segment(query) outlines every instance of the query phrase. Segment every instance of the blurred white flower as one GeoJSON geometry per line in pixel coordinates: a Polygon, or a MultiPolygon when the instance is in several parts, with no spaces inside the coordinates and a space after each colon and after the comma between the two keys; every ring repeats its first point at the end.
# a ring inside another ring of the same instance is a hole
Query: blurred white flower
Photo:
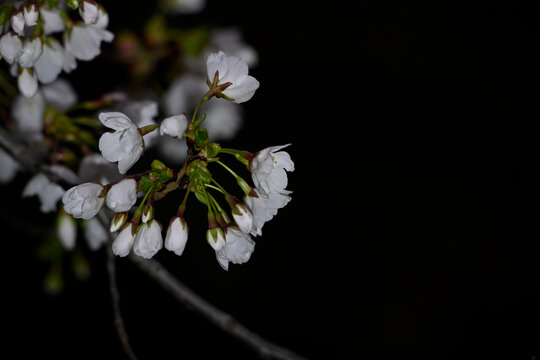
{"type": "Polygon", "coordinates": [[[215,52],[221,50],[225,53],[243,59],[251,67],[256,66],[258,62],[258,55],[255,49],[244,42],[242,38],[242,33],[240,29],[231,27],[231,28],[216,29],[212,32],[208,48],[205,50],[206,54],[205,59],[209,54],[211,52],[215,52]]]}
{"type": "Polygon", "coordinates": [[[236,103],[241,103],[249,100],[254,94],[260,84],[257,80],[248,74],[248,66],[245,60],[234,56],[227,56],[221,51],[210,54],[207,59],[207,74],[209,82],[213,84],[216,73],[218,74],[218,80],[217,85],[221,86],[229,83],[232,84],[220,92],[224,95],[231,99],[236,103]]]}
{"type": "Polygon", "coordinates": [[[98,218],[94,217],[94,218],[84,221],[84,236],[90,249],[94,251],[98,250],[102,245],[108,241],[109,237],[108,233],[101,223],[98,218]]]}
{"type": "Polygon", "coordinates": [[[65,182],[71,185],[77,184],[81,182],[79,178],[72,170],[65,166],[56,164],[47,167],[47,170],[51,173],[55,175],[60,179],[65,182]]]}
{"type": "Polygon", "coordinates": [[[75,244],[77,235],[77,229],[75,220],[69,215],[63,211],[61,211],[58,217],[56,230],[58,238],[66,250],[72,250],[75,248],[75,244]]]}
{"type": "Polygon", "coordinates": [[[22,51],[23,43],[19,36],[12,32],[8,32],[0,38],[0,54],[9,64],[13,64],[18,57],[21,51],[22,51]]]}
{"type": "Polygon", "coordinates": [[[288,180],[286,171],[294,171],[294,164],[287,152],[279,150],[290,145],[289,143],[285,145],[270,147],[262,150],[256,154],[251,163],[252,179],[256,187],[262,195],[268,195],[274,193],[280,193],[287,187],[288,180]]]}
{"type": "Polygon", "coordinates": [[[176,115],[168,117],[161,122],[159,130],[160,135],[166,135],[177,138],[182,138],[184,133],[187,129],[188,125],[188,120],[185,114],[179,114],[181,115],[176,115]]]}
{"type": "Polygon", "coordinates": [[[46,175],[42,173],[38,173],[28,182],[23,190],[22,196],[25,197],[36,196],[40,199],[41,205],[40,210],[45,213],[52,212],[57,210],[57,204],[60,199],[64,195],[65,191],[61,186],[50,181],[46,175]]]}
{"type": "Polygon", "coordinates": [[[76,59],[87,61],[92,60],[101,53],[100,46],[102,41],[110,42],[114,39],[114,35],[109,31],[99,28],[94,25],[76,24],[71,30],[67,37],[67,41],[69,44],[69,48],[76,59]]]}
{"type": "Polygon", "coordinates": [[[167,163],[174,165],[180,165],[186,160],[188,147],[185,138],[180,139],[167,136],[168,137],[162,137],[159,142],[157,148],[159,155],[165,159],[167,163]]]}
{"type": "Polygon", "coordinates": [[[167,230],[166,236],[165,240],[164,245],[167,250],[173,251],[176,255],[180,256],[183,252],[188,238],[188,228],[187,224],[183,218],[179,217],[174,217],[169,226],[167,230]]]}
{"type": "Polygon", "coordinates": [[[33,3],[31,3],[26,5],[23,9],[23,14],[26,26],[35,26],[39,17],[39,13],[36,8],[36,5],[33,3]]]}
{"type": "Polygon", "coordinates": [[[58,75],[62,72],[64,61],[64,50],[61,44],[54,37],[48,37],[46,39],[42,54],[35,63],[34,68],[38,79],[41,83],[46,84],[50,83],[57,79],[58,75]]]}
{"type": "Polygon", "coordinates": [[[11,17],[11,27],[14,32],[21,36],[24,34],[25,21],[23,12],[19,11],[16,11],[11,17]]]}
{"type": "Polygon", "coordinates": [[[228,141],[233,139],[242,126],[242,108],[228,101],[216,101],[214,102],[206,102],[200,109],[206,113],[206,118],[203,124],[205,128],[207,128],[209,134],[209,138],[213,141],[223,140],[228,141]]]}
{"type": "Polygon", "coordinates": [[[99,196],[103,190],[103,185],[92,183],[85,183],[71,188],[66,192],[62,198],[62,203],[63,201],[65,211],[74,217],[86,220],[93,218],[99,211],[103,205],[104,197],[99,198],[99,196]]]}
{"type": "Polygon", "coordinates": [[[47,5],[42,5],[40,8],[40,15],[42,20],[43,28],[44,35],[49,35],[53,33],[59,32],[63,32],[65,29],[65,24],[59,12],[54,9],[49,8],[47,5]]]}
{"type": "Polygon", "coordinates": [[[42,42],[40,37],[35,37],[33,38],[26,39],[24,43],[21,51],[17,59],[19,66],[25,68],[29,68],[33,67],[43,53],[43,47],[42,42]]]}
{"type": "Polygon", "coordinates": [[[162,98],[164,110],[166,114],[178,114],[190,111],[194,109],[200,98],[207,90],[204,77],[188,73],[182,75],[173,81],[162,98]]]}
{"type": "MultiPolygon", "coordinates": [[[[64,111],[73,106],[77,103],[78,97],[75,91],[69,82],[64,79],[60,78],[51,83],[41,86],[42,91],[48,106],[53,107],[61,111],[64,111]]],[[[39,73],[38,76],[39,79],[39,73]]]]}
{"type": "Polygon", "coordinates": [[[28,98],[22,95],[18,95],[12,104],[11,115],[16,124],[17,131],[27,140],[32,141],[40,141],[44,135],[42,134],[43,128],[43,118],[45,110],[45,100],[41,92],[37,92],[34,96],[28,98]]]}
{"type": "Polygon", "coordinates": [[[127,170],[133,166],[140,157],[143,151],[144,143],[143,138],[139,132],[137,126],[124,114],[117,112],[101,112],[98,118],[108,128],[115,130],[113,133],[104,133],[99,140],[99,148],[105,158],[111,162],[118,162],[118,169],[121,174],[125,174],[127,170]]]}
{"type": "Polygon", "coordinates": [[[135,254],[144,258],[148,259],[152,257],[162,248],[163,244],[163,240],[161,232],[161,226],[156,220],[152,220],[148,222],[143,224],[142,224],[137,233],[134,240],[133,249],[135,254]]]}
{"type": "Polygon", "coordinates": [[[171,2],[169,2],[169,9],[178,13],[183,14],[191,14],[199,12],[203,10],[206,4],[206,0],[174,0],[171,2]]]}
{"type": "Polygon", "coordinates": [[[19,90],[24,96],[28,98],[33,97],[36,93],[38,89],[38,83],[37,78],[33,70],[25,68],[20,68],[17,81],[19,90]]]}
{"type": "Polygon", "coordinates": [[[100,154],[92,154],[86,156],[83,158],[79,167],[79,175],[81,182],[90,182],[95,181],[105,185],[118,180],[122,177],[121,176],[116,167],[108,161],[100,154]]]}
{"type": "Polygon", "coordinates": [[[11,182],[16,175],[20,167],[18,163],[6,152],[0,147],[0,184],[5,184],[11,182]]]}
{"type": "Polygon", "coordinates": [[[133,235],[133,231],[134,227],[133,223],[128,223],[128,225],[124,228],[120,232],[113,242],[112,245],[112,250],[115,255],[122,257],[124,257],[128,255],[134,243],[135,236],[133,235]]]}
{"type": "Polygon", "coordinates": [[[254,190],[258,197],[246,196],[245,202],[253,216],[253,224],[252,229],[250,232],[252,236],[262,235],[262,229],[265,223],[269,221],[277,214],[278,210],[284,207],[290,202],[291,198],[288,194],[291,193],[284,190],[282,193],[272,193],[266,196],[264,196],[255,190],[254,190]]]}
{"type": "Polygon", "coordinates": [[[220,250],[216,251],[216,259],[222,268],[227,271],[228,269],[229,262],[236,264],[242,264],[248,261],[254,250],[255,243],[251,238],[249,234],[230,228],[227,230],[225,245],[220,250]]]}
{"type": "Polygon", "coordinates": [[[135,204],[137,200],[137,182],[133,179],[125,179],[112,186],[107,193],[106,198],[106,203],[108,207],[116,213],[129,211],[135,204]]]}

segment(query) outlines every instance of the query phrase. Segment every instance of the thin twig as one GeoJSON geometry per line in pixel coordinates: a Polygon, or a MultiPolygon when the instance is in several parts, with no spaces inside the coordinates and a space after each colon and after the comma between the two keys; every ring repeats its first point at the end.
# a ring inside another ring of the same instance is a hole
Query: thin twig
{"type": "Polygon", "coordinates": [[[165,269],[158,261],[151,259],[144,259],[132,254],[129,258],[133,262],[144,272],[159,283],[160,285],[189,309],[197,312],[219,328],[243,342],[254,350],[264,359],[291,360],[305,360],[305,358],[298,355],[289,350],[272,343],[253,332],[241,324],[232,316],[217,308],[202,298],[182,283],[165,269]]]}
{"type": "MultiPolygon", "coordinates": [[[[122,346],[127,356],[132,360],[138,360],[130,344],[124,321],[121,314],[120,305],[120,297],[116,281],[116,276],[115,255],[113,254],[111,246],[106,246],[107,260],[107,268],[109,279],[110,291],[114,315],[114,323],[122,346]]],[[[102,223],[104,223],[104,215],[101,211],[99,218],[102,223]]]]}

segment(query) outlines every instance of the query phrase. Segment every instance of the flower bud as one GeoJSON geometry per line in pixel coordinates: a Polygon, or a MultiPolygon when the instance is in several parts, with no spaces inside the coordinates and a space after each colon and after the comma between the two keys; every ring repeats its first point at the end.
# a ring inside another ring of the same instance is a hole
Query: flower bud
{"type": "Polygon", "coordinates": [[[160,126],[160,135],[168,135],[172,137],[178,138],[182,138],[184,133],[187,129],[188,125],[188,121],[187,117],[183,114],[177,115],[169,117],[163,120],[160,126]]]}
{"type": "Polygon", "coordinates": [[[124,225],[127,220],[128,216],[128,212],[122,212],[116,214],[111,221],[110,226],[110,232],[114,232],[118,230],[124,225]]]}
{"type": "Polygon", "coordinates": [[[116,212],[125,212],[130,210],[132,206],[136,203],[137,199],[137,182],[133,179],[125,179],[112,186],[108,192],[106,198],[106,203],[108,207],[112,210],[116,212]]]}
{"type": "Polygon", "coordinates": [[[188,227],[184,219],[180,217],[173,217],[167,230],[167,232],[164,245],[167,250],[173,251],[176,255],[180,256],[183,252],[188,238],[188,227]]]}
{"type": "Polygon", "coordinates": [[[17,81],[20,92],[27,98],[31,98],[37,91],[38,87],[38,83],[37,78],[33,70],[25,68],[20,68],[17,81]]]}
{"type": "Polygon", "coordinates": [[[79,7],[79,13],[85,24],[96,24],[98,20],[99,10],[98,6],[97,5],[94,1],[88,1],[88,0],[82,2],[79,7]]]}
{"type": "Polygon", "coordinates": [[[43,47],[42,42],[40,37],[34,37],[25,41],[21,51],[18,58],[18,62],[21,67],[26,68],[30,68],[34,66],[42,54],[43,52],[43,47]]]}
{"type": "Polygon", "coordinates": [[[31,3],[29,4],[23,8],[23,14],[26,26],[33,26],[37,24],[37,21],[39,16],[39,12],[38,12],[35,3],[31,3]]]}
{"type": "Polygon", "coordinates": [[[14,32],[21,36],[23,35],[24,31],[25,21],[23,13],[24,12],[18,11],[11,16],[11,26],[14,32]]]}
{"type": "Polygon", "coordinates": [[[163,241],[161,233],[161,226],[158,221],[152,220],[147,223],[143,224],[138,231],[136,235],[135,240],[133,247],[135,254],[144,258],[148,259],[152,257],[161,249],[163,245],[163,241]]]}
{"type": "Polygon", "coordinates": [[[153,219],[154,215],[154,208],[152,205],[148,204],[146,204],[143,209],[142,216],[142,222],[145,223],[153,219]]]}
{"type": "Polygon", "coordinates": [[[122,257],[124,257],[128,255],[134,243],[135,235],[134,237],[133,230],[134,226],[132,223],[128,223],[122,230],[115,239],[112,244],[112,250],[115,255],[122,257]]]}
{"type": "Polygon", "coordinates": [[[73,250],[75,246],[77,231],[76,223],[74,219],[64,211],[60,211],[58,218],[56,231],[59,239],[62,244],[66,250],[73,250]]]}
{"type": "Polygon", "coordinates": [[[242,232],[247,233],[251,231],[253,224],[253,216],[251,212],[247,208],[243,203],[237,203],[232,211],[233,218],[238,226],[242,232]]]}
{"type": "Polygon", "coordinates": [[[214,228],[212,229],[208,229],[207,234],[207,241],[214,250],[217,251],[221,250],[225,245],[225,236],[223,230],[220,228],[214,228]]]}

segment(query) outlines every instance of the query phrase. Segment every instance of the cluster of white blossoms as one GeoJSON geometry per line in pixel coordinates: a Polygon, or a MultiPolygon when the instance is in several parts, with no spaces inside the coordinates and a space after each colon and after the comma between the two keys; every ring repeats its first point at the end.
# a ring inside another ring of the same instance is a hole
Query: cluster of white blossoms
{"type": "Polygon", "coordinates": [[[180,170],[170,169],[158,160],[153,160],[151,170],[105,184],[90,182],[73,187],[63,194],[62,200],[65,211],[75,218],[90,221],[105,207],[116,214],[111,219],[109,231],[118,233],[112,244],[112,251],[119,256],[127,256],[131,251],[140,257],[151,258],[164,247],[178,255],[182,255],[188,239],[188,226],[184,217],[188,197],[191,193],[208,208],[208,220],[207,241],[214,250],[219,264],[227,271],[230,262],[240,264],[249,261],[255,245],[252,236],[260,236],[263,225],[274,217],[278,211],[290,201],[290,191],[286,190],[287,182],[287,172],[294,171],[294,164],[286,151],[279,151],[289,145],[271,147],[255,153],[223,148],[217,143],[210,142],[208,129],[200,127],[206,120],[208,114],[197,117],[199,106],[213,98],[223,98],[232,103],[241,103],[250,100],[259,86],[259,82],[249,74],[247,62],[237,56],[227,56],[221,51],[207,56],[207,91],[197,106],[191,120],[183,113],[166,117],[158,124],[151,123],[139,126],[123,112],[101,112],[97,118],[111,132],[106,132],[99,138],[99,148],[104,159],[117,165],[118,171],[124,175],[139,160],[145,148],[146,137],[154,131],[162,138],[185,138],[187,154],[185,163],[180,170]],[[185,196],[175,215],[170,220],[163,239],[163,226],[154,217],[156,201],[177,189],[185,189],[185,196]],[[240,200],[229,194],[213,176],[208,168],[208,164],[218,164],[230,172],[244,193],[244,199],[240,200]],[[253,186],[223,163],[218,155],[230,156],[244,164],[250,172],[253,186]],[[212,192],[216,192],[223,197],[230,208],[228,212],[224,210],[212,192]]]}
{"type": "Polygon", "coordinates": [[[108,15],[102,6],[93,0],[84,0],[80,2],[70,2],[73,9],[78,9],[81,21],[72,21],[67,14],[65,6],[56,5],[51,7],[47,4],[55,2],[42,2],[39,6],[34,2],[29,2],[19,7],[15,4],[11,7],[10,25],[6,33],[0,37],[0,55],[11,67],[11,74],[17,77],[18,88],[25,97],[32,98],[37,91],[40,83],[45,84],[53,83],[62,71],[69,73],[77,67],[77,60],[87,61],[93,59],[100,54],[101,41],[112,42],[114,35],[106,30],[109,21],[108,15]]]}

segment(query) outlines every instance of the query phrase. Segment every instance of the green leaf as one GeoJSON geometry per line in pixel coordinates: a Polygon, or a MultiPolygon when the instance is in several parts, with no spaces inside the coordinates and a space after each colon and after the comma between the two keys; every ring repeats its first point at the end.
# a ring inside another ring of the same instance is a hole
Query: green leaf
{"type": "Polygon", "coordinates": [[[11,4],[7,4],[3,5],[0,5],[0,25],[6,24],[9,20],[11,16],[12,10],[13,12],[14,6],[11,4]]]}

